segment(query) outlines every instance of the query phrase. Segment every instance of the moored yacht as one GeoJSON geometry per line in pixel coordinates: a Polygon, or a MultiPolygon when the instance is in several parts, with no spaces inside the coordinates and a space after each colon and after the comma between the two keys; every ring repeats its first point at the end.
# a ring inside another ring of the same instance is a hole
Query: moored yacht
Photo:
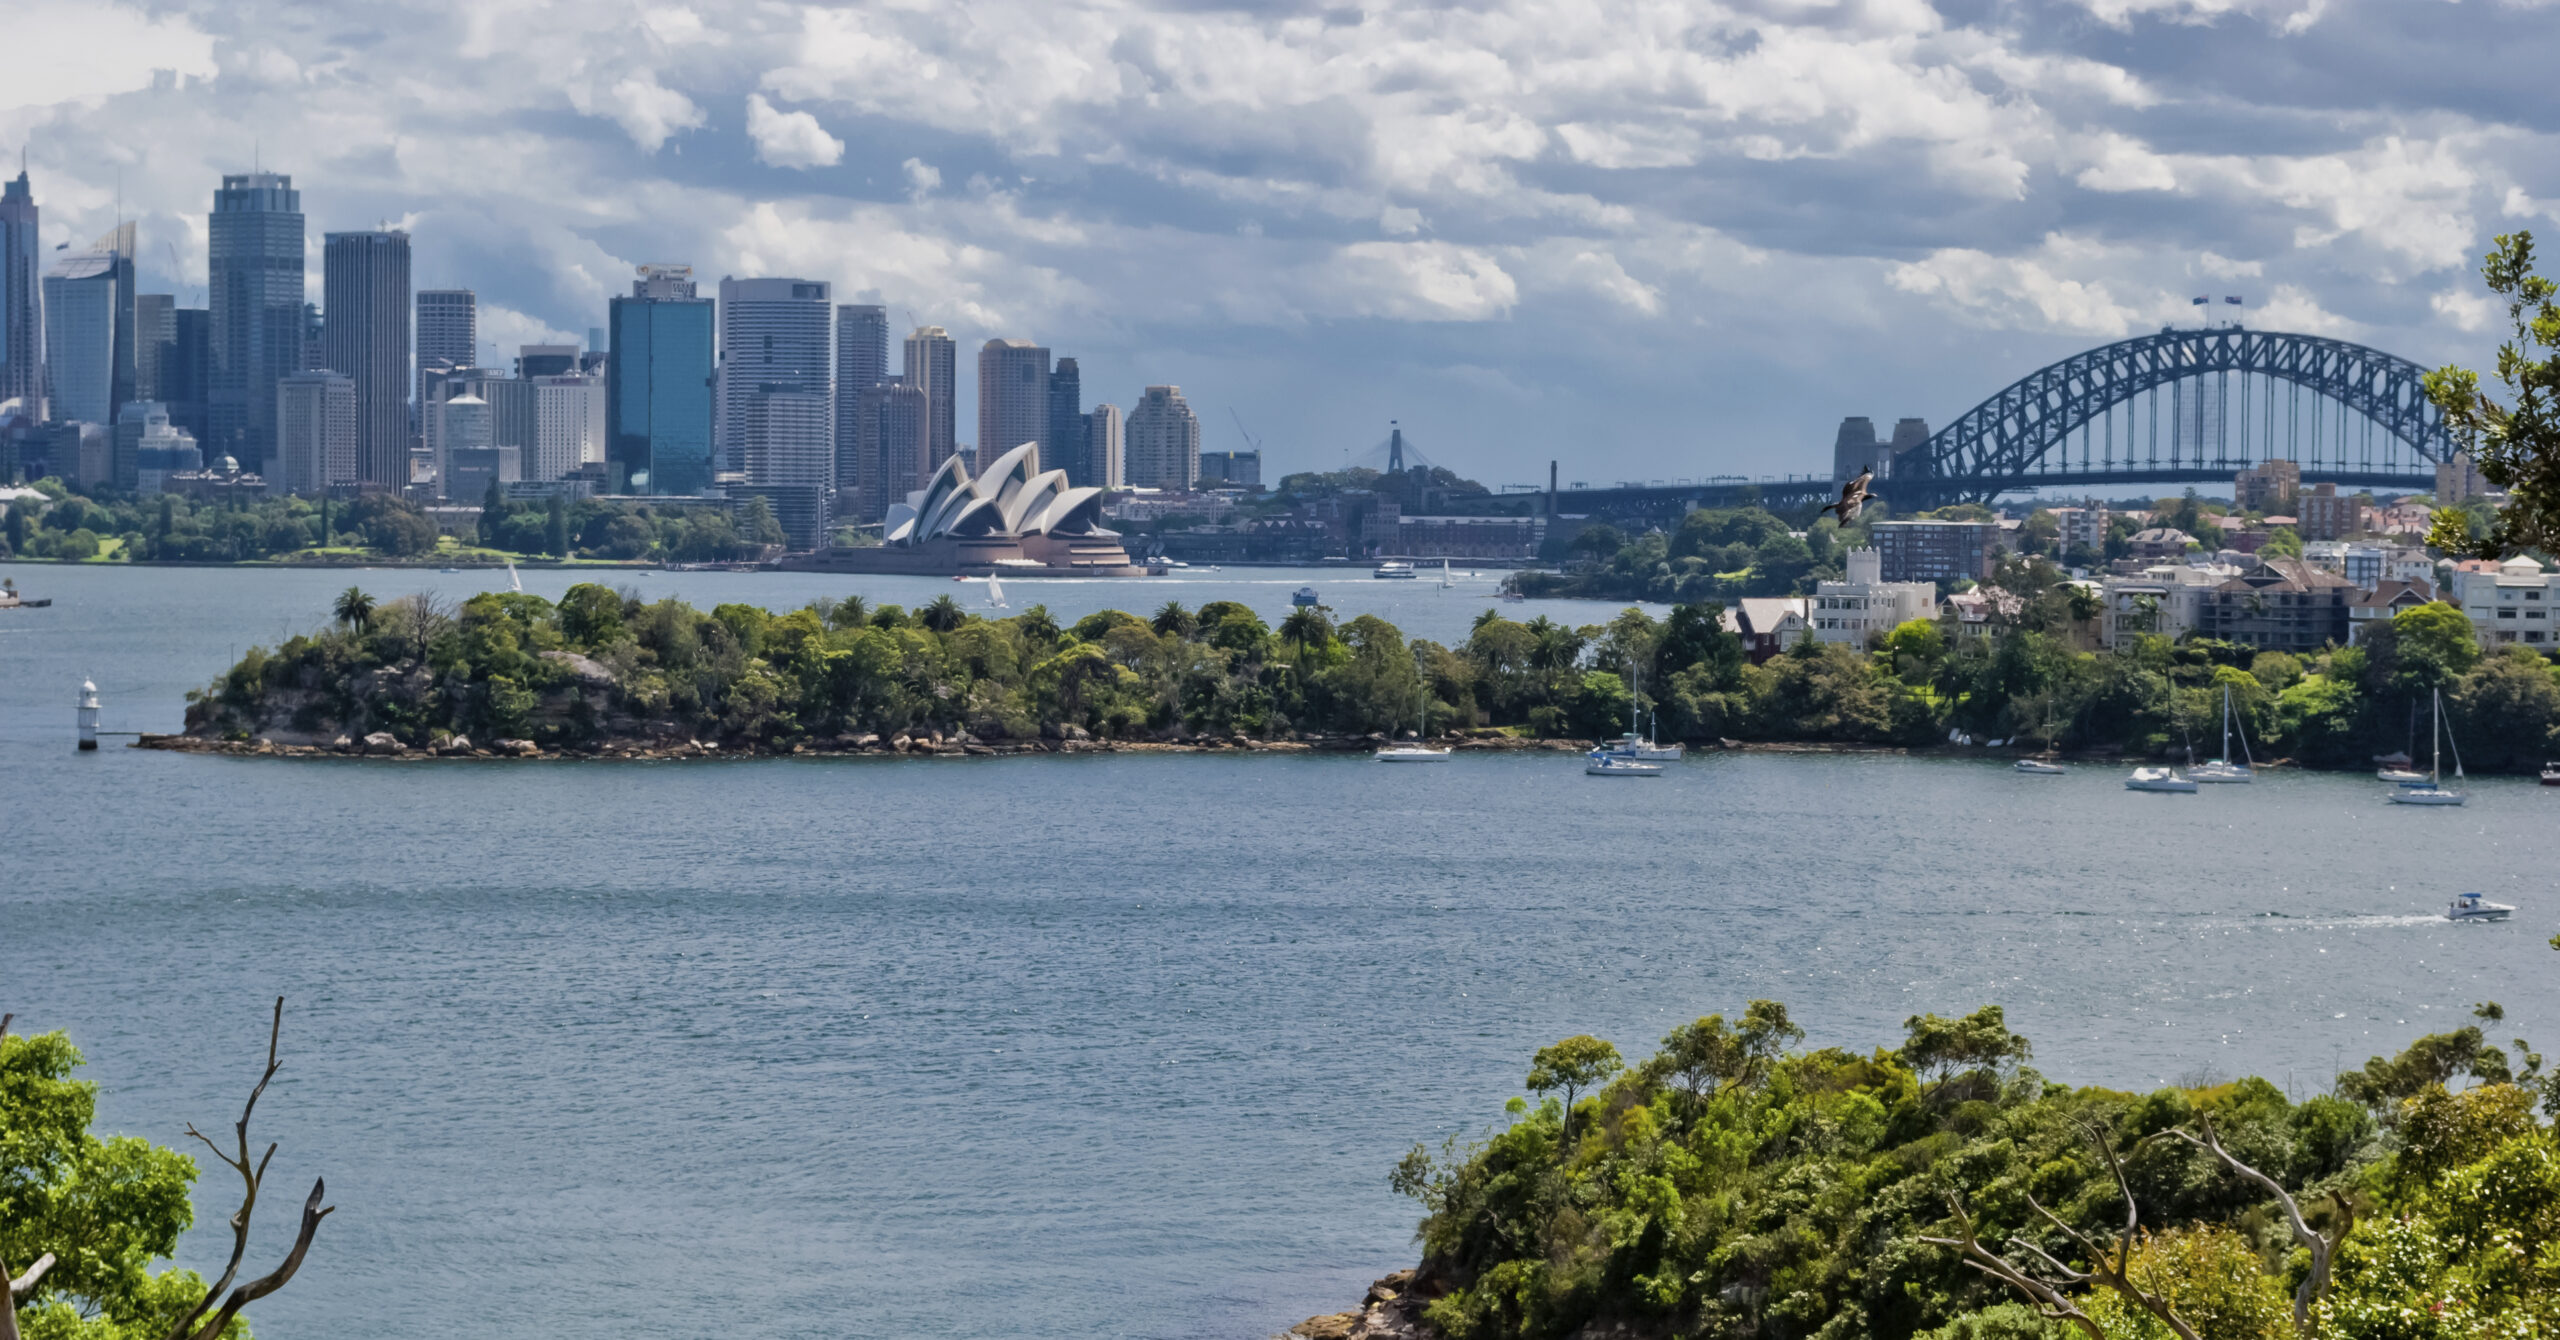
{"type": "Polygon", "coordinates": [[[2230,686],[2225,683],[2223,692],[2222,749],[2220,758],[2191,766],[2188,776],[2197,783],[2249,783],[2254,780],[2252,766],[2254,761],[2248,754],[2244,728],[2241,732],[2243,761],[2235,764],[2230,757],[2230,746],[2234,724],[2230,686]]]}
{"type": "MultiPolygon", "coordinates": [[[[2461,806],[2467,802],[2467,792],[2443,785],[2441,770],[2442,745],[2449,737],[2441,722],[2441,690],[2433,694],[2431,728],[2431,769],[2424,783],[2399,785],[2386,797],[2391,803],[2424,806],[2461,806]]],[[[2455,747],[2456,781],[2461,781],[2463,774],[2457,743],[2455,747]]]]}
{"type": "Polygon", "coordinates": [[[2198,790],[2197,782],[2180,775],[2174,768],[2158,767],[2139,767],[2126,779],[2125,786],[2129,790],[2178,793],[2194,793],[2198,790]]]}
{"type": "Polygon", "coordinates": [[[1373,577],[1380,579],[1413,580],[1417,578],[1417,574],[1411,562],[1390,559],[1380,563],[1373,571],[1373,577]]]}
{"type": "Polygon", "coordinates": [[[1602,751],[1595,751],[1588,756],[1585,775],[1611,777],[1660,777],[1663,772],[1662,764],[1637,761],[1618,757],[1602,751]]]}
{"type": "Polygon", "coordinates": [[[2036,775],[2064,775],[2067,770],[2061,765],[2046,760],[2031,758],[2020,758],[2013,763],[2013,771],[2023,774],[2036,775]]]}

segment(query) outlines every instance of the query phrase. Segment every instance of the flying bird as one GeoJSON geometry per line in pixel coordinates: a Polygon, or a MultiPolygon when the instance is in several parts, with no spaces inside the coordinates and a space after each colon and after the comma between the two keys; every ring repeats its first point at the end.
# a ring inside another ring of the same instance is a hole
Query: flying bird
{"type": "Polygon", "coordinates": [[[1859,475],[1843,484],[1840,499],[1817,510],[1816,517],[1825,512],[1836,512],[1839,524],[1843,527],[1853,524],[1867,502],[1873,496],[1868,488],[1873,474],[1872,467],[1866,467],[1859,475]]]}

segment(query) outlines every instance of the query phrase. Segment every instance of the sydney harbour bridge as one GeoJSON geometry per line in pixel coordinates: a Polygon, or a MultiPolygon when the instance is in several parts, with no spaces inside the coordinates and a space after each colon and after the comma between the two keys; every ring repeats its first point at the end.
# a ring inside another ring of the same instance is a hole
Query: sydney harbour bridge
{"type": "MultiPolygon", "coordinates": [[[[2330,338],[2223,326],[2170,329],[2085,351],[2030,372],[1915,444],[1874,448],[1875,490],[1903,512],[2038,488],[2106,495],[2122,486],[2230,482],[2236,472],[2273,459],[2295,462],[2306,485],[2332,481],[2342,490],[2432,490],[2435,467],[2453,452],[2441,413],[2423,394],[2420,366],[2374,348],[2330,338]]],[[[1835,495],[1846,464],[1829,473],[1778,478],[1639,481],[1564,489],[1553,500],[1558,511],[1636,520],[1674,520],[1688,509],[1757,502],[1778,507],[1835,495]]],[[[1515,491],[1485,498],[1486,510],[1510,510],[1528,497],[1515,491]]]]}

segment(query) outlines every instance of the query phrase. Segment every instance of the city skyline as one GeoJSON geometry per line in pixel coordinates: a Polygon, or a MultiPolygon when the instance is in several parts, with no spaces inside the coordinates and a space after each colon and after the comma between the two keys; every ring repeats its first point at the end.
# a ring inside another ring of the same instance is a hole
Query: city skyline
{"type": "Polygon", "coordinates": [[[1399,417],[1422,448],[1490,482],[1537,477],[1566,438],[1591,477],[1819,468],[1843,415],[1945,421],[2052,356],[2177,320],[2193,292],[2244,294],[2250,323],[2354,338],[2428,364],[2484,356],[2491,312],[2471,271],[2490,234],[2560,217],[2549,117],[2534,78],[2560,42],[2536,11],[2490,4],[2439,25],[2409,6],[2300,0],[2094,0],[1975,11],[1881,4],[1766,14],[1708,3],[1633,25],[1583,22],[1530,5],[1254,13],[1025,7],[980,24],[933,12],[663,8],[610,32],[565,6],[378,44],[367,25],[296,25],[254,2],[182,14],[104,6],[0,120],[45,190],[44,248],[98,236],[122,213],[143,222],[142,286],[199,306],[204,183],[260,165],[297,175],[317,234],[390,222],[419,238],[419,284],[478,289],[484,341],[501,349],[583,334],[635,264],[676,258],[715,278],[802,273],[891,312],[893,332],[938,323],[968,350],[999,336],[1075,351],[1089,389],[1185,385],[1218,447],[1237,446],[1232,407],[1285,470],[1335,464],[1399,417]]]}

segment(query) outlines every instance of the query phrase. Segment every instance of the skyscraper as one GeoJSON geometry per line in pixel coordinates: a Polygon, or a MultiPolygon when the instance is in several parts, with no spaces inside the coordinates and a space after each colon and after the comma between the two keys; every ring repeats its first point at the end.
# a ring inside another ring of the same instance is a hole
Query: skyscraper
{"type": "Polygon", "coordinates": [[[698,495],[711,486],[714,423],[714,303],[697,297],[689,266],[643,265],[629,297],[615,297],[609,305],[608,456],[609,487],[617,492],[698,495]]]}
{"type": "Polygon", "coordinates": [[[210,344],[211,324],[209,311],[201,308],[176,308],[172,314],[172,339],[160,349],[157,359],[160,398],[167,407],[172,423],[192,435],[201,446],[211,441],[208,407],[211,381],[210,344]]]}
{"type": "Polygon", "coordinates": [[[870,387],[858,398],[856,410],[859,448],[859,519],[865,523],[881,522],[891,504],[903,501],[907,494],[921,488],[931,470],[928,399],[922,391],[899,380],[870,387]]]}
{"type": "Polygon", "coordinates": [[[1201,425],[1176,386],[1151,386],[1146,388],[1139,404],[1129,413],[1126,428],[1126,467],[1129,486],[1188,491],[1197,483],[1201,425]]]}
{"type": "Polygon", "coordinates": [[[410,482],[408,401],[412,375],[410,337],[410,241],[404,230],[329,233],[324,236],[324,323],[320,365],[354,380],[357,398],[359,483],[396,491],[410,482]]]}
{"type": "Polygon", "coordinates": [[[1104,401],[1085,417],[1083,445],[1084,458],[1091,473],[1091,479],[1076,482],[1086,486],[1117,489],[1126,487],[1123,415],[1116,405],[1104,401]]]}
{"type": "Polygon", "coordinates": [[[164,416],[167,408],[161,386],[162,376],[161,363],[164,352],[176,337],[176,301],[173,294],[137,294],[135,300],[135,397],[138,401],[161,404],[164,416]]]}
{"type": "Polygon", "coordinates": [[[837,309],[835,391],[836,412],[834,484],[842,491],[856,488],[861,459],[858,408],[862,392],[889,381],[887,322],[885,305],[840,305],[837,309]]]}
{"type": "Polygon", "coordinates": [[[956,345],[942,327],[925,325],[914,330],[905,342],[903,382],[925,394],[925,437],[928,453],[927,470],[936,468],[956,451],[956,345]]]}
{"type": "MultiPolygon", "coordinates": [[[[0,401],[19,399],[30,402],[30,409],[41,405],[45,394],[41,249],[39,241],[39,208],[34,202],[28,175],[23,171],[0,189],[0,401]]],[[[31,417],[44,418],[40,410],[31,417]]]]}
{"type": "Polygon", "coordinates": [[[1054,467],[1045,438],[1049,425],[1050,350],[1026,340],[991,339],[982,347],[979,357],[978,437],[979,461],[990,461],[1024,443],[1040,444],[1044,469],[1054,467]]]}
{"type": "Polygon", "coordinates": [[[273,488],[298,496],[320,496],[331,486],[356,483],[358,467],[356,391],[352,379],[330,371],[300,371],[280,377],[277,384],[277,467],[266,476],[273,488]]]}
{"type": "Polygon", "coordinates": [[[119,292],[118,269],[110,238],[105,245],[63,254],[46,272],[42,285],[46,326],[47,378],[51,415],[55,420],[111,424],[116,406],[117,338],[119,309],[129,310],[119,292]]]}
{"type": "Polygon", "coordinates": [[[475,365],[477,352],[476,293],[468,289],[420,290],[416,296],[416,355],[418,367],[417,402],[422,408],[427,401],[426,379],[430,365],[436,363],[455,368],[475,365]]]}
{"type": "Polygon", "coordinates": [[[1092,482],[1085,447],[1086,428],[1081,402],[1080,371],[1075,358],[1058,358],[1047,382],[1047,421],[1042,454],[1044,468],[1066,469],[1071,485],[1086,486],[1092,482]]]}
{"type": "Polygon", "coordinates": [[[531,378],[536,402],[535,449],[525,457],[525,476],[532,480],[556,480],[586,464],[604,462],[607,436],[606,378],[600,374],[568,373],[531,378]]]}
{"type": "MultiPolygon", "coordinates": [[[[722,279],[719,291],[719,451],[723,469],[748,471],[750,483],[780,482],[758,479],[744,461],[747,428],[755,399],[769,388],[779,393],[810,393],[831,399],[832,363],[830,284],[795,278],[722,279]]],[[[832,456],[831,430],[817,444],[832,456]]],[[[802,422],[796,413],[783,418],[794,424],[802,422]]],[[[795,445],[788,453],[797,460],[801,450],[795,445]]]]}
{"type": "Polygon", "coordinates": [[[263,471],[273,452],[277,379],[304,364],[304,220],[289,175],[255,172],[223,176],[209,221],[208,266],[211,370],[208,459],[233,455],[244,470],[263,471]]]}

